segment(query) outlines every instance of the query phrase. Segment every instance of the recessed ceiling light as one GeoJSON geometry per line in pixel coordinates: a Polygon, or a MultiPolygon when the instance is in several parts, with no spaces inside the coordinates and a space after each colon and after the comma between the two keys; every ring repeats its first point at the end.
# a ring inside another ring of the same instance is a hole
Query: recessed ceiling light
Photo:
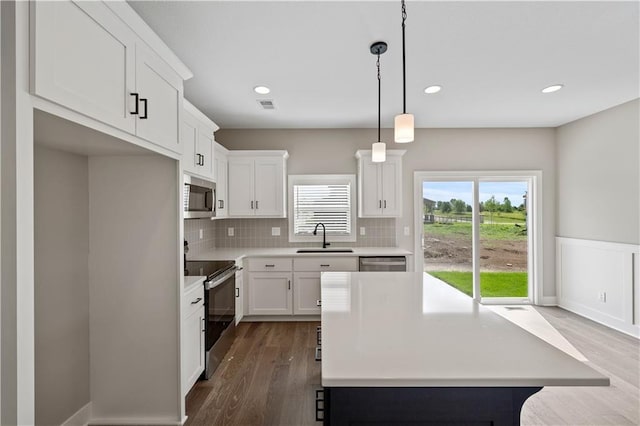
{"type": "Polygon", "coordinates": [[[434,85],[425,88],[424,91],[426,94],[433,94],[439,92],[442,88],[442,87],[438,85],[434,85]]]}
{"type": "Polygon", "coordinates": [[[550,93],[555,92],[563,88],[563,85],[561,84],[556,84],[542,89],[542,93],[550,93]]]}
{"type": "Polygon", "coordinates": [[[262,95],[270,93],[271,89],[265,86],[256,86],[255,88],[254,86],[254,91],[258,94],[262,94],[262,95]]]}

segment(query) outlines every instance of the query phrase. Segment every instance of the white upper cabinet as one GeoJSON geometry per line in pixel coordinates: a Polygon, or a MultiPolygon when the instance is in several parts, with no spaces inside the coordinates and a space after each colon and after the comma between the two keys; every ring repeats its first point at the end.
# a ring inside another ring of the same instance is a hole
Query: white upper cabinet
{"type": "Polygon", "coordinates": [[[135,133],[135,116],[130,114],[133,104],[129,94],[135,91],[135,54],[136,38],[134,33],[101,2],[80,2],[63,1],[59,2],[32,2],[30,6],[35,25],[32,29],[35,65],[31,89],[35,94],[130,133],[135,133]]]}
{"type": "Polygon", "coordinates": [[[228,213],[229,217],[286,217],[286,160],[289,154],[285,151],[229,151],[228,158],[228,188],[229,208],[228,213]]]}
{"type": "MultiPolygon", "coordinates": [[[[210,181],[216,181],[216,163],[214,153],[214,132],[218,130],[218,126],[190,103],[185,99],[183,104],[181,138],[183,171],[186,173],[203,178],[210,181]]],[[[218,194],[220,189],[216,188],[218,194]]]]}
{"type": "Polygon", "coordinates": [[[39,1],[30,3],[32,49],[31,90],[33,94],[177,153],[182,153],[179,131],[183,92],[183,81],[192,75],[170,52],[162,57],[149,47],[161,45],[165,53],[170,51],[148,28],[125,2],[110,4],[98,1],[39,1]],[[139,38],[138,30],[154,40],[139,38]],[[170,64],[179,63],[177,72],[170,64]],[[127,16],[121,16],[113,10],[118,10],[127,16]],[[168,61],[166,55],[173,57],[168,61]]]}
{"type": "Polygon", "coordinates": [[[228,217],[228,161],[227,156],[228,150],[217,142],[214,142],[214,151],[216,192],[217,205],[216,208],[216,218],[224,218],[228,217]]]}
{"type": "Polygon", "coordinates": [[[355,153],[358,160],[358,217],[400,217],[402,213],[402,157],[406,151],[402,150],[386,150],[386,161],[381,163],[375,163],[371,161],[371,150],[360,150],[355,153]]]}

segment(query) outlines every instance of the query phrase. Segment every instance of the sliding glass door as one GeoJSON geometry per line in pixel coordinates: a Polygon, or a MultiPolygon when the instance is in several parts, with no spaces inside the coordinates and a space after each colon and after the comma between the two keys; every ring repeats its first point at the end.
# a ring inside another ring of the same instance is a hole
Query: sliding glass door
{"type": "Polygon", "coordinates": [[[422,232],[417,237],[416,246],[423,256],[416,256],[418,265],[422,262],[422,270],[435,279],[441,280],[470,296],[484,303],[531,303],[535,300],[536,270],[537,261],[534,248],[535,235],[533,231],[536,226],[534,218],[538,217],[532,209],[535,203],[534,196],[538,188],[539,172],[416,172],[416,224],[422,232]]]}

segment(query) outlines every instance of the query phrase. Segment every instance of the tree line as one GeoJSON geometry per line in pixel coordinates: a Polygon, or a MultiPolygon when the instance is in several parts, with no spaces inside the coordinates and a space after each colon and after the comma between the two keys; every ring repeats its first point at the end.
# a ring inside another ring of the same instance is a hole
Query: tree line
{"type": "MultiPolygon", "coordinates": [[[[472,206],[466,203],[465,201],[457,199],[452,199],[449,201],[438,201],[434,203],[429,203],[425,202],[425,207],[426,213],[433,213],[435,209],[443,213],[449,213],[462,214],[466,212],[472,212],[472,206]]],[[[517,207],[513,207],[509,197],[505,197],[502,202],[496,200],[495,196],[493,196],[485,201],[481,201],[479,204],[479,211],[482,212],[486,211],[491,213],[500,212],[510,213],[515,210],[524,211],[525,207],[524,202],[517,207]]]]}

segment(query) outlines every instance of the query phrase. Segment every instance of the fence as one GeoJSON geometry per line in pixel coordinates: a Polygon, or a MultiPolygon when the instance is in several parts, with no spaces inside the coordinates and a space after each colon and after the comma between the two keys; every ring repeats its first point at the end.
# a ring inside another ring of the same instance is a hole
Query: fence
{"type": "MultiPolygon", "coordinates": [[[[466,222],[472,222],[472,216],[445,216],[430,214],[426,214],[423,221],[425,224],[440,223],[445,223],[466,222]]],[[[484,223],[484,217],[480,215],[480,223],[484,223]]]]}

